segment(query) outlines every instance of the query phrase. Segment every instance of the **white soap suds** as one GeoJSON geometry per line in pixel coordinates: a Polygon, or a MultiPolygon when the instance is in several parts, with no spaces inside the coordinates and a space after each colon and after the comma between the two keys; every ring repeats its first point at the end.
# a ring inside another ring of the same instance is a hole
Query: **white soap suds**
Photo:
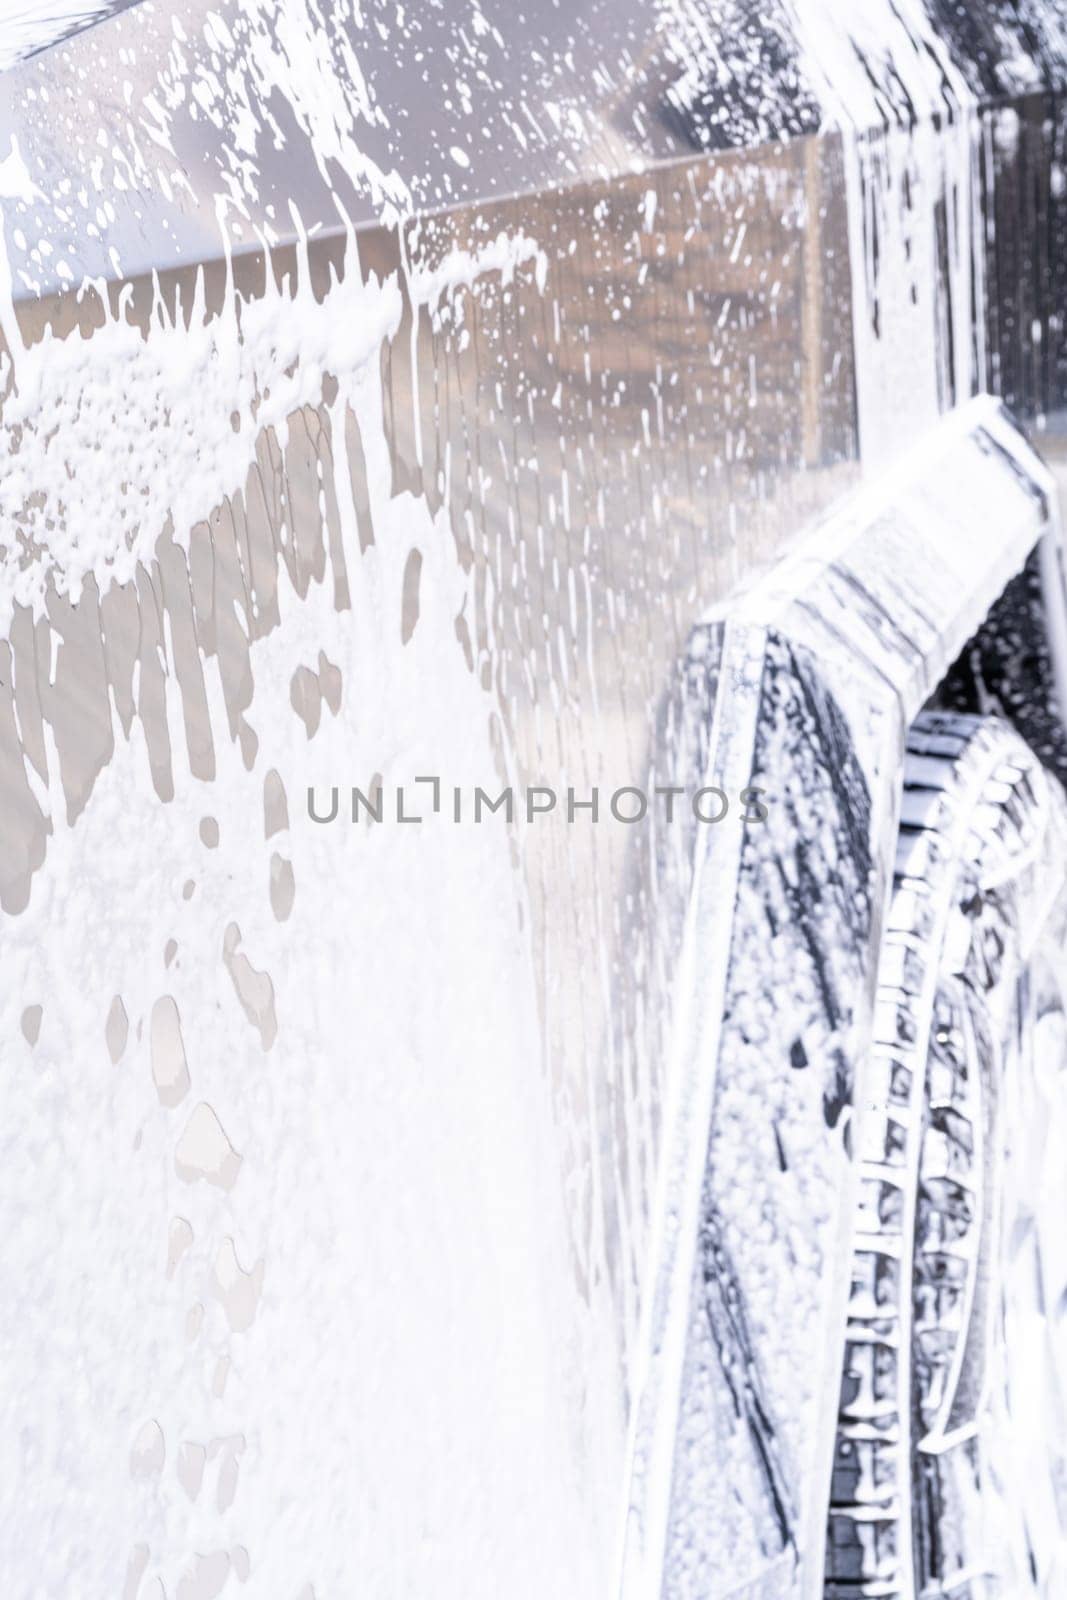
{"type": "MultiPolygon", "coordinates": [[[[87,1593],[115,1593],[127,1570],[140,1593],[213,1596],[241,1569],[264,1598],[347,1591],[536,1600],[603,1587],[605,1484],[590,1493],[581,1350],[599,1338],[574,1293],[558,1155],[544,1083],[532,960],[506,830],[317,831],[302,809],[310,782],[441,769],[473,785],[497,771],[496,700],[468,667],[455,632],[471,590],[446,513],[394,488],[378,364],[409,302],[438,318],[478,279],[545,278],[546,260],[530,236],[500,232],[484,246],[363,278],[354,229],[345,229],[345,272],[315,296],[308,243],[297,219],[296,275],[238,303],[234,276],[213,308],[199,269],[174,301],[157,281],[149,309],[102,295],[92,338],[17,329],[10,285],[0,285],[10,359],[0,435],[0,521],[16,532],[0,552],[0,632],[29,612],[40,627],[93,586],[102,599],[193,550],[193,530],[244,491],[264,435],[285,458],[293,414],[321,407],[333,450],[317,490],[335,506],[350,608],[339,612],[330,586],[279,567],[280,626],[249,642],[249,618],[237,615],[255,683],[253,771],[233,741],[221,662],[201,666],[212,756],[210,788],[174,762],[169,805],[156,795],[146,718],[126,724],[72,827],[58,798],[60,758],[49,730],[38,787],[53,829],[25,911],[10,932],[56,998],[38,1047],[41,1064],[0,1136],[0,1214],[26,1217],[5,1254],[4,1287],[38,1281],[9,1353],[9,1372],[35,1375],[10,1401],[11,1438],[32,1434],[41,1395],[64,1393],[72,1344],[90,1392],[39,1445],[23,1507],[24,1555],[0,1557],[8,1587],[69,1588],[66,1540],[52,1536],[55,1505],[78,1506],[78,1585],[87,1593]],[[322,686],[315,729],[288,710],[298,669],[322,686]],[[401,638],[404,577],[420,554],[417,623],[401,638]],[[363,550],[352,484],[364,483],[374,542],[363,550]],[[107,941],[74,937],[107,903],[107,941]],[[49,1207],[27,1212],[25,1198],[44,1187],[49,1207]],[[282,859],[262,835],[287,834],[282,859]],[[209,1442],[241,1437],[238,1453],[209,1442]]],[[[255,155],[280,104],[300,123],[325,177],[336,165],[376,195],[384,219],[407,208],[403,186],[362,157],[356,134],[377,113],[350,49],[340,71],[311,6],[286,0],[267,23],[250,3],[217,8],[205,25],[220,68],[186,67],[188,44],[177,16],[170,62],[134,117],[125,144],[101,152],[99,206],[116,185],[175,180],[187,119],[233,111],[219,196],[220,244],[228,252],[258,180],[255,155]],[[235,28],[244,31],[246,74],[224,73],[235,28]]],[[[30,229],[22,158],[5,170],[18,199],[4,226],[30,229]]],[[[173,750],[186,741],[173,680],[160,708],[173,750]]],[[[18,1450],[0,1454],[0,1502],[22,1472],[18,1450]]],[[[155,655],[169,665],[180,653],[169,612],[155,655]]]]}

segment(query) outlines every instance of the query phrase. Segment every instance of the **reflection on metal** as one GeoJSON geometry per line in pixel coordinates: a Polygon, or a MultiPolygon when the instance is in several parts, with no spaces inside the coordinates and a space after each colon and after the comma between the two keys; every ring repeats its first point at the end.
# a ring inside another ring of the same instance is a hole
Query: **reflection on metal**
{"type": "MultiPolygon", "coordinates": [[[[883,940],[868,1102],[860,1111],[860,1194],[828,1535],[827,1594],[834,1597],[1049,1596],[1057,1528],[1027,1512],[1025,1492],[1013,1492],[1005,1476],[1018,1357],[1005,1338],[1004,1266],[1016,1219],[1005,1212],[1006,1173],[1018,1163],[1027,1120],[1043,1114],[1035,1098],[1004,1080],[1019,1071],[1019,1050],[1033,1047],[1032,956],[1047,944],[1061,949],[1067,910],[1067,810],[1061,790],[1022,741],[1001,722],[936,713],[920,715],[909,736],[895,877],[883,940]]],[[[1062,1439],[1049,1452],[1046,1467],[1061,1475],[1067,1462],[1062,1439]]],[[[1049,1064],[1057,1077],[1067,1073],[1066,1055],[1049,1064]]]]}
{"type": "Polygon", "coordinates": [[[609,1593],[633,1434],[626,1580],[646,1600],[731,1589],[781,1600],[819,1592],[844,1288],[833,1273],[850,1212],[852,1096],[860,1088],[903,727],[1052,517],[1041,469],[991,405],[951,425],[926,455],[930,479],[831,524],[787,601],[702,622],[872,467],[931,431],[940,412],[988,385],[1029,415],[1064,399],[1063,47],[1054,6],[1022,21],[1002,6],[728,0],[459,0],[401,7],[391,0],[153,0],[0,77],[0,276],[0,885],[5,965],[29,991],[6,1021],[24,1071],[4,1111],[4,1222],[34,1194],[32,1259],[4,1287],[42,1286],[12,1333],[9,1440],[31,1440],[23,1501],[46,1508],[32,1584],[67,1594],[66,1551],[92,1543],[82,1587],[116,1593],[115,1543],[135,1529],[130,1585],[174,1591],[267,1570],[281,1594],[459,1589],[468,1599],[609,1593]],[[557,814],[537,835],[421,831],[395,851],[366,829],[329,855],[299,828],[306,778],[401,781],[415,768],[591,788],[693,774],[743,786],[757,762],[777,786],[775,824],[747,839],[571,827],[557,814]],[[170,1502],[173,1463],[242,1427],[249,1441],[238,1519],[170,1502]],[[30,1378],[44,1348],[62,1373],[74,1339],[85,1356],[80,1451],[44,1437],[30,1378]],[[155,1003],[179,1007],[190,1104],[163,1104],[143,1057],[155,1003]],[[144,1406],[136,1473],[162,1456],[161,1507],[129,1502],[127,1413],[144,1406]],[[191,1231],[186,1336],[160,1246],[191,1231]],[[60,1249],[84,1224],[92,1297],[60,1249]],[[358,1466],[339,1418],[355,1416],[375,1455],[358,1466]],[[113,1099],[100,1095],[93,1048],[119,1064],[113,1099]],[[141,1216],[137,1236],[90,1218],[141,1216]]]}

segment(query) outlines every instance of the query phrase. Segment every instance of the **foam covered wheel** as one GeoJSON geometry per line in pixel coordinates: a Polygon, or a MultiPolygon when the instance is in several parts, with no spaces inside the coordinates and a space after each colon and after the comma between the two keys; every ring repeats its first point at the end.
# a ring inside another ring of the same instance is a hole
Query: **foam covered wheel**
{"type": "Polygon", "coordinates": [[[902,1600],[1067,1595],[1067,1411],[1063,1383],[1067,1338],[1067,1163],[1063,1156],[1067,1119],[1067,812],[1061,790],[1018,736],[994,719],[930,712],[918,717],[909,735],[894,884],[881,952],[873,1050],[857,1127],[859,1193],[827,1542],[826,1595],[837,1600],[886,1597],[902,1600]]]}

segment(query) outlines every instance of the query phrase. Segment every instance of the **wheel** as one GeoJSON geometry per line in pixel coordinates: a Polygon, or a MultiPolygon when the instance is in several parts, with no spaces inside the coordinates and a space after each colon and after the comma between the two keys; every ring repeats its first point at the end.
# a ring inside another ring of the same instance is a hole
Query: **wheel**
{"type": "Polygon", "coordinates": [[[1067,1369],[1067,1247],[1060,1240],[1067,1211],[1067,1030],[1063,1021],[1067,972],[1067,810],[1059,787],[1020,738],[994,719],[927,712],[916,720],[908,741],[895,877],[880,959],[874,1042],[863,1103],[857,1106],[858,1199],[827,1542],[825,1595],[837,1600],[892,1596],[894,1600],[979,1600],[1067,1594],[1067,1442],[1062,1369],[1067,1369]]]}

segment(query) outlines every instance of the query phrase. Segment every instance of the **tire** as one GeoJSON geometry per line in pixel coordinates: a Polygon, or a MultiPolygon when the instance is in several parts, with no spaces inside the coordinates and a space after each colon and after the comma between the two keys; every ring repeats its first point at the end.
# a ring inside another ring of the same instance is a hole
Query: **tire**
{"type": "Polygon", "coordinates": [[[827,1541],[825,1593],[829,1600],[984,1600],[1067,1594],[1062,1552],[1067,1546],[1067,1440],[1055,1341],[1067,1342],[1064,1296],[1067,1253],[1057,1242],[1067,1208],[1045,1192],[1067,1165],[1054,1136],[1067,1096],[1064,1006],[1067,832],[1063,794],[1022,740],[995,719],[929,712],[916,719],[908,740],[894,883],[881,950],[873,1048],[857,1118],[858,1198],[827,1541]]]}

